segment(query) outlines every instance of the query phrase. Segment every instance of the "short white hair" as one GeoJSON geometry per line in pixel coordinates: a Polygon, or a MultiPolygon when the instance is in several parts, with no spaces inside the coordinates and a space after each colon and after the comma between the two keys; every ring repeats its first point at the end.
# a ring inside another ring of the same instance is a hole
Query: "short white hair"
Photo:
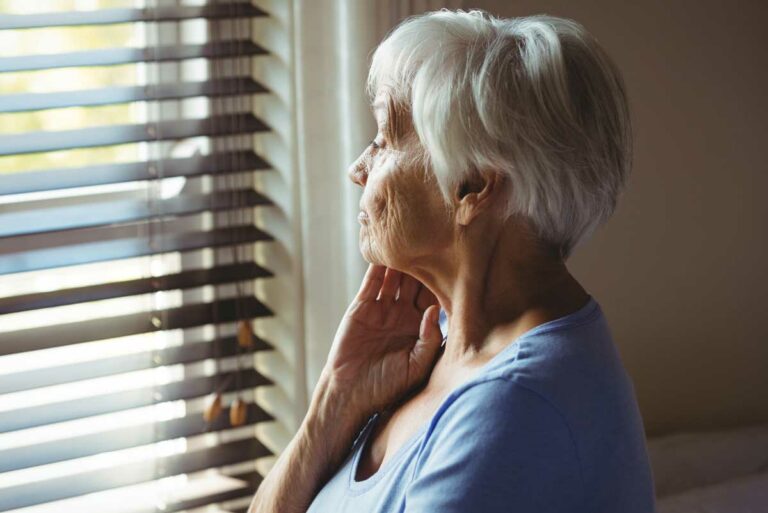
{"type": "Polygon", "coordinates": [[[373,54],[366,87],[371,102],[383,88],[389,100],[409,110],[424,160],[434,174],[447,205],[457,186],[476,172],[501,172],[511,186],[504,217],[521,213],[532,222],[539,238],[566,260],[574,248],[612,215],[632,166],[632,134],[625,87],[619,70],[595,39],[576,21],[544,14],[510,19],[498,18],[480,9],[451,11],[444,9],[404,19],[380,44],[373,54]]]}

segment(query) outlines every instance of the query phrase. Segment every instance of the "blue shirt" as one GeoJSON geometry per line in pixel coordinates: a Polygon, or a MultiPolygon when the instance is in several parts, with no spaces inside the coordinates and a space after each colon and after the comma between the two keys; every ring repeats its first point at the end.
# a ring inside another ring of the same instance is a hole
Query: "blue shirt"
{"type": "MultiPolygon", "coordinates": [[[[642,421],[631,382],[623,366],[600,305],[591,296],[587,304],[575,312],[540,325],[524,333],[490,360],[472,377],[449,394],[429,421],[370,477],[360,482],[354,479],[362,449],[379,416],[372,415],[352,445],[349,456],[313,500],[308,513],[470,513],[502,512],[517,513],[655,513],[654,485],[649,464],[642,421]]],[[[441,311],[441,328],[447,332],[445,314],[441,311]]]]}

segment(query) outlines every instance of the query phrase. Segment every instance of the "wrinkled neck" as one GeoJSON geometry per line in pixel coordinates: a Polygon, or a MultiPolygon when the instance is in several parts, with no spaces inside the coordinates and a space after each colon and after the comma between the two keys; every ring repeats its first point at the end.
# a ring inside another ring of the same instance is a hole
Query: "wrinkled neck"
{"type": "Polygon", "coordinates": [[[528,230],[518,224],[509,223],[498,227],[482,226],[463,234],[431,269],[424,269],[424,277],[417,276],[434,292],[447,316],[448,338],[440,360],[442,365],[474,367],[484,364],[519,335],[539,324],[575,311],[587,301],[589,295],[572,276],[561,259],[544,251],[535,243],[528,230]]]}

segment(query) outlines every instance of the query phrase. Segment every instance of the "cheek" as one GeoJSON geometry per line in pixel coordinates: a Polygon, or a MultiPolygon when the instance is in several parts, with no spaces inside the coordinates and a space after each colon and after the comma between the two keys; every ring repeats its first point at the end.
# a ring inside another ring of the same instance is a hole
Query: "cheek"
{"type": "Polygon", "coordinates": [[[440,193],[430,183],[424,183],[420,178],[416,177],[407,185],[409,193],[403,211],[405,219],[404,226],[404,234],[408,245],[420,253],[424,251],[430,252],[444,246],[446,238],[450,238],[450,217],[446,211],[440,193]]]}
{"type": "Polygon", "coordinates": [[[399,177],[402,179],[392,181],[382,188],[381,194],[377,197],[376,208],[378,215],[378,226],[382,237],[386,238],[389,244],[402,250],[418,247],[430,236],[430,232],[435,229],[435,214],[430,207],[431,206],[419,184],[410,179],[399,177]]]}
{"type": "Polygon", "coordinates": [[[382,162],[371,174],[367,183],[362,202],[369,215],[369,221],[365,229],[365,237],[391,258],[396,255],[415,254],[431,250],[439,241],[444,231],[445,215],[436,202],[437,193],[429,184],[425,184],[415,170],[396,167],[397,160],[393,158],[382,162]]]}
{"type": "Polygon", "coordinates": [[[403,172],[395,166],[394,159],[381,160],[369,176],[364,189],[361,204],[368,214],[368,222],[363,225],[360,232],[361,244],[367,256],[387,265],[397,265],[399,260],[403,253],[403,238],[404,232],[407,227],[403,226],[404,213],[408,206],[403,204],[402,186],[403,172]]]}
{"type": "Polygon", "coordinates": [[[367,182],[363,200],[363,203],[368,210],[369,216],[372,224],[382,225],[386,226],[389,222],[390,205],[396,196],[394,193],[397,187],[397,171],[392,165],[391,160],[381,162],[371,174],[367,182]]]}
{"type": "Polygon", "coordinates": [[[369,214],[373,223],[386,223],[386,219],[388,202],[386,192],[380,188],[380,189],[373,191],[370,200],[370,210],[369,214]]]}

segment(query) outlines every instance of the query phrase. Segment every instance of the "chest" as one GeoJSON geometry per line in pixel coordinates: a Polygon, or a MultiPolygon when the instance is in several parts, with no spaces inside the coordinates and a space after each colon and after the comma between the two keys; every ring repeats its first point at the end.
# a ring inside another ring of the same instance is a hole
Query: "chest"
{"type": "Polygon", "coordinates": [[[390,411],[380,414],[375,423],[362,448],[357,468],[353,469],[355,482],[367,479],[374,474],[424,427],[432,418],[443,402],[451,392],[474,376],[478,370],[491,357],[486,357],[463,367],[443,365],[441,361],[436,364],[427,386],[411,396],[390,411]]]}
{"type": "Polygon", "coordinates": [[[432,417],[447,394],[443,393],[418,394],[394,410],[380,415],[362,447],[358,465],[355,475],[355,481],[361,481],[367,479],[371,476],[419,432],[432,417]]]}

